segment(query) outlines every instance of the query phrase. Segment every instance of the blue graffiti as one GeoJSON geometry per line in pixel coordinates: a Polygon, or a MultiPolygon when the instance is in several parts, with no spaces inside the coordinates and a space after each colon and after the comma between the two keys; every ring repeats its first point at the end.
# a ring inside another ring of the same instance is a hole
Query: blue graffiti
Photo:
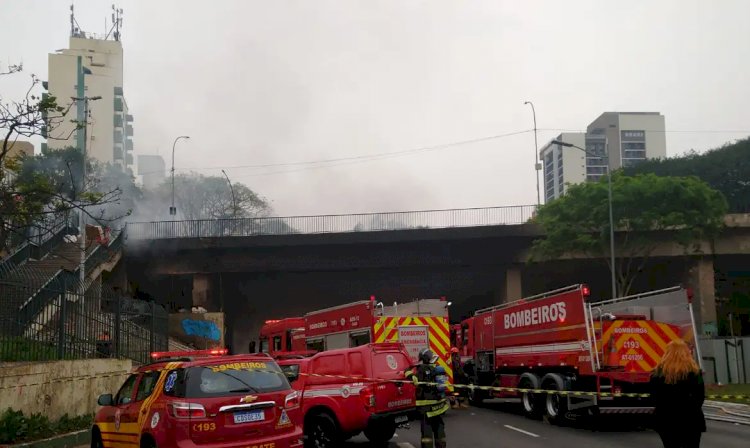
{"type": "Polygon", "coordinates": [[[221,337],[221,333],[218,327],[213,321],[203,320],[195,320],[185,319],[181,322],[184,333],[188,336],[193,336],[219,341],[221,337]]]}

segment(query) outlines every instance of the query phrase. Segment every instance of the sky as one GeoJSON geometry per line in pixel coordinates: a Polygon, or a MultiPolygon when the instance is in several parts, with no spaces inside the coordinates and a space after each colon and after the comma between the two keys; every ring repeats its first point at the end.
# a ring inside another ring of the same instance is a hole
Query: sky
{"type": "MultiPolygon", "coordinates": [[[[269,200],[278,216],[523,205],[536,203],[535,154],[532,111],[524,102],[533,101],[537,113],[539,148],[564,130],[582,130],[603,111],[658,111],[666,116],[668,156],[710,149],[750,134],[750,32],[747,28],[750,6],[748,0],[633,0],[626,2],[591,0],[492,0],[472,1],[276,0],[270,1],[122,0],[116,5],[124,9],[122,39],[125,55],[124,92],[134,120],[135,154],[159,154],[169,161],[174,137],[188,134],[192,139],[178,142],[174,169],[219,176],[223,167],[232,181],[244,183],[269,200]],[[304,164],[324,160],[336,162],[304,164]]],[[[23,95],[32,72],[46,79],[48,53],[67,47],[70,29],[68,0],[0,0],[4,26],[0,28],[0,70],[22,61],[25,72],[0,80],[4,98],[23,95]]],[[[76,18],[84,31],[102,34],[111,11],[111,1],[75,0],[76,18]]]]}

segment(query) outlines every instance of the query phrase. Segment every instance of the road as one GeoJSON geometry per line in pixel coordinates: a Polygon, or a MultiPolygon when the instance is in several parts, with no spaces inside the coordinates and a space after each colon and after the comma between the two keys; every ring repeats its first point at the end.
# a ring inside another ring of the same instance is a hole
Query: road
{"type": "MultiPolygon", "coordinates": [[[[447,442],[450,448],[497,448],[501,447],[540,448],[661,448],[661,443],[657,433],[643,428],[643,421],[625,416],[608,416],[595,424],[591,421],[579,421],[565,427],[553,426],[541,421],[530,420],[517,413],[517,406],[505,404],[488,404],[483,407],[450,411],[446,419],[447,442]]],[[[733,424],[708,421],[708,432],[703,435],[701,446],[711,448],[746,448],[750,439],[750,426],[742,426],[733,424]]],[[[400,429],[388,448],[418,448],[420,439],[418,423],[413,421],[411,429],[400,429]]],[[[370,444],[361,435],[346,444],[347,448],[366,447],[370,444]]]]}

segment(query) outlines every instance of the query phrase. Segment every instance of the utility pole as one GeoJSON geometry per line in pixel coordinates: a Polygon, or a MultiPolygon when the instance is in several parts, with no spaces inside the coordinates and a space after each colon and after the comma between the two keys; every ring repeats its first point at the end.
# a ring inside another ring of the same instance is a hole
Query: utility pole
{"type": "MultiPolygon", "coordinates": [[[[615,244],[613,211],[612,180],[608,144],[605,140],[605,149],[607,164],[608,196],[609,228],[610,249],[611,283],[612,297],[613,299],[617,298],[617,288],[615,270],[615,244]]],[[[602,158],[601,155],[596,154],[589,151],[576,145],[558,140],[554,140],[550,143],[556,144],[562,147],[572,147],[580,150],[590,157],[595,158],[602,158]]]]}
{"type": "Polygon", "coordinates": [[[539,172],[541,168],[541,164],[539,163],[538,154],[537,126],[535,111],[535,107],[531,101],[526,101],[524,104],[531,106],[533,115],[534,132],[535,152],[535,165],[534,163],[535,171],[536,182],[537,198],[537,207],[541,206],[540,184],[539,177],[539,172]]]}
{"type": "Polygon", "coordinates": [[[78,55],[77,60],[77,84],[76,86],[77,96],[72,98],[76,102],[77,124],[77,145],[81,153],[82,160],[80,189],[78,193],[79,215],[79,246],[80,250],[79,271],[79,277],[82,299],[85,294],[85,276],[86,244],[85,221],[84,211],[82,199],[80,198],[86,183],[86,175],[87,153],[86,149],[87,141],[88,110],[89,102],[101,99],[101,96],[85,97],[85,75],[92,73],[89,69],[83,66],[82,57],[78,55]]]}

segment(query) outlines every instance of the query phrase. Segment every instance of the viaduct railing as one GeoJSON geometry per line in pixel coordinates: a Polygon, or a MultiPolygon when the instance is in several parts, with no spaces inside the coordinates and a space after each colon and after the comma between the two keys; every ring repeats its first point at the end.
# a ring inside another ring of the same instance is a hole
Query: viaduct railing
{"type": "Polygon", "coordinates": [[[204,238],[238,236],[313,234],[386,231],[510,225],[516,225],[528,222],[532,217],[536,207],[531,205],[497,207],[396,212],[338,215],[212,219],[175,221],[133,222],[127,224],[127,239],[144,240],[180,238],[204,238]]]}

